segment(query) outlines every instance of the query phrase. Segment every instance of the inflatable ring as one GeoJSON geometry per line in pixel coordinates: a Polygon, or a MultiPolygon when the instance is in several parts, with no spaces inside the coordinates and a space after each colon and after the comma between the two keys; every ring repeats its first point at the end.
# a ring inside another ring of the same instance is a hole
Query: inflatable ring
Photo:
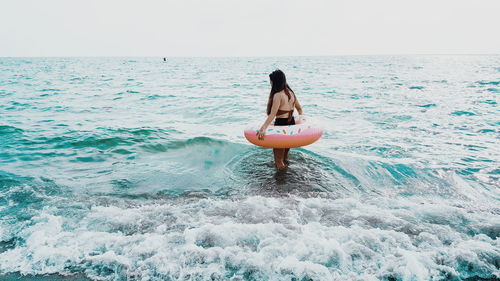
{"type": "Polygon", "coordinates": [[[267,128],[265,137],[262,141],[257,138],[258,127],[249,128],[244,130],[244,135],[249,142],[258,146],[269,148],[294,148],[308,145],[313,143],[319,139],[323,135],[323,130],[314,126],[301,116],[297,121],[295,125],[275,126],[272,124],[267,128]]]}

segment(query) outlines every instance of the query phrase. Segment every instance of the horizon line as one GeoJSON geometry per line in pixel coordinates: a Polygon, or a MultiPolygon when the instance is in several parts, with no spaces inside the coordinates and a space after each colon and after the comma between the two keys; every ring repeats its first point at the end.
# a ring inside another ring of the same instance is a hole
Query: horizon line
{"type": "Polygon", "coordinates": [[[211,56],[203,55],[176,55],[172,56],[158,55],[71,55],[59,56],[55,55],[41,56],[0,56],[0,58],[127,58],[152,58],[156,57],[163,58],[258,58],[281,57],[332,57],[355,56],[428,56],[450,55],[465,56],[469,55],[472,56],[493,56],[500,55],[500,53],[392,53],[374,53],[372,54],[341,54],[319,55],[252,55],[230,56],[223,56],[215,55],[211,56]]]}

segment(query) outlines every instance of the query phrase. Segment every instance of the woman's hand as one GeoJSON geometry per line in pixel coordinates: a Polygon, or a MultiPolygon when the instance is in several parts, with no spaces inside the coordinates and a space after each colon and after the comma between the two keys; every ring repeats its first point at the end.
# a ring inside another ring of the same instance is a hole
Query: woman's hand
{"type": "Polygon", "coordinates": [[[257,135],[259,140],[264,140],[265,134],[265,130],[260,129],[256,134],[257,135]]]}

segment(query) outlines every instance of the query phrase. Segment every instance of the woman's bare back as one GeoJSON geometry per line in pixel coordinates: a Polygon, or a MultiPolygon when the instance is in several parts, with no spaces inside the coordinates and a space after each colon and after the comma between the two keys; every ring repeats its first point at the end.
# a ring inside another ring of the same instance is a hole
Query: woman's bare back
{"type": "MultiPolygon", "coordinates": [[[[291,91],[290,94],[291,95],[290,100],[284,91],[282,91],[278,93],[275,94],[279,95],[280,99],[280,107],[277,109],[280,111],[286,111],[288,112],[294,109],[294,104],[296,100],[295,93],[294,95],[291,91]]],[[[277,115],[276,114],[276,118],[286,118],[288,117],[288,113],[283,113],[285,114],[277,115]]]]}

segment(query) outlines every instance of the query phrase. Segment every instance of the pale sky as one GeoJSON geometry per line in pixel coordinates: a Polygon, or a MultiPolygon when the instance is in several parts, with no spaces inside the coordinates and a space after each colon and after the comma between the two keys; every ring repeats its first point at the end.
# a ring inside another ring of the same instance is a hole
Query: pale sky
{"type": "Polygon", "coordinates": [[[147,0],[0,0],[0,56],[182,56],[291,56],[381,54],[500,54],[500,0],[313,0],[301,1],[245,0],[204,0],[163,1],[147,0]]]}

